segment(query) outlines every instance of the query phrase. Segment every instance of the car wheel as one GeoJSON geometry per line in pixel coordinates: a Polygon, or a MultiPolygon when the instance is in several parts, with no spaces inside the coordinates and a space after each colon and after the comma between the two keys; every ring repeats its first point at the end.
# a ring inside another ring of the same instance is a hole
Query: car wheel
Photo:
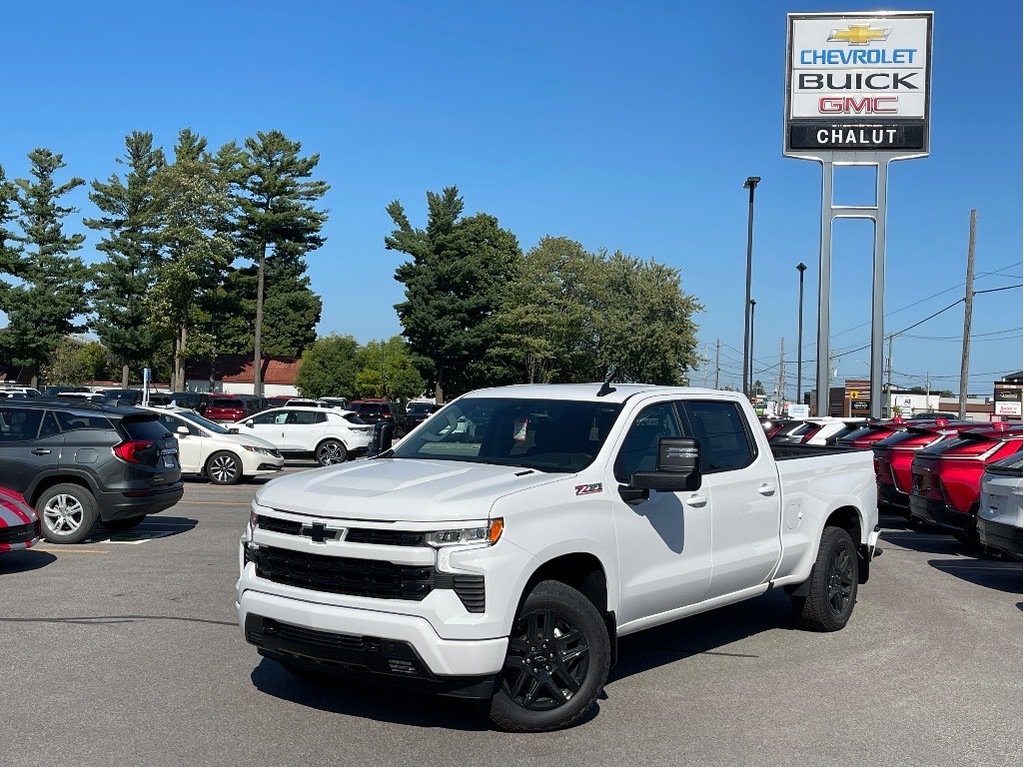
{"type": "Polygon", "coordinates": [[[129,530],[136,527],[144,521],[146,515],[117,519],[115,520],[101,521],[101,524],[108,529],[118,531],[129,530]]]}
{"type": "Polygon", "coordinates": [[[41,533],[48,542],[63,544],[79,543],[89,535],[98,518],[97,504],[91,492],[85,487],[74,484],[57,484],[46,490],[37,501],[36,509],[41,522],[41,533]]]}
{"type": "Polygon", "coordinates": [[[610,639],[602,617],[594,605],[581,593],[560,581],[542,581],[530,592],[517,613],[509,639],[508,649],[497,693],[491,699],[489,717],[497,726],[510,731],[546,731],[570,726],[584,716],[593,706],[607,679],[610,661],[610,639]]]}
{"type": "Polygon", "coordinates": [[[317,446],[315,453],[316,460],[319,465],[324,466],[345,462],[348,458],[348,454],[344,445],[338,440],[330,439],[324,441],[317,446]]]}
{"type": "Polygon", "coordinates": [[[792,597],[799,624],[806,629],[826,632],[837,631],[845,626],[851,615],[856,601],[859,579],[859,565],[856,549],[848,531],[837,527],[829,527],[824,530],[816,560],[812,568],[808,595],[792,597]]]}
{"type": "Polygon", "coordinates": [[[236,455],[228,451],[220,451],[211,455],[206,462],[205,473],[212,483],[220,485],[228,485],[238,483],[242,476],[242,469],[241,462],[236,455]]]}

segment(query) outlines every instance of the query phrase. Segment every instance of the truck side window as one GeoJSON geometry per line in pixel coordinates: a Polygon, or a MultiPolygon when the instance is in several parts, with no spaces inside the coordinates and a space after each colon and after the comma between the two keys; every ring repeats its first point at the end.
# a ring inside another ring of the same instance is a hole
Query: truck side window
{"type": "Polygon", "coordinates": [[[699,441],[701,447],[702,473],[711,473],[739,469],[750,465],[754,461],[755,453],[746,420],[738,405],[732,402],[687,400],[682,403],[683,410],[695,438],[699,441]]]}
{"type": "Polygon", "coordinates": [[[635,472],[642,471],[655,471],[657,464],[658,442],[661,437],[679,437],[683,435],[675,409],[671,403],[667,402],[650,406],[641,411],[627,433],[614,464],[614,476],[619,483],[628,483],[635,472]]]}

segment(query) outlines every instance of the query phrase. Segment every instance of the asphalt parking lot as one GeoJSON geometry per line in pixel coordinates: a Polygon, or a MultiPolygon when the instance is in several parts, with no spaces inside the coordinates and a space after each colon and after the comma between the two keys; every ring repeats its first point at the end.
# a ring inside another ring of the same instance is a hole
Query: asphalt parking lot
{"type": "Polygon", "coordinates": [[[183,502],[123,535],[101,531],[82,545],[48,545],[0,557],[0,687],[4,722],[0,758],[3,765],[509,765],[686,765],[1022,765],[1022,565],[970,558],[951,537],[908,529],[898,518],[883,516],[883,548],[847,629],[830,635],[794,630],[787,598],[780,592],[625,638],[597,714],[569,731],[535,735],[495,732],[471,703],[351,685],[319,686],[297,680],[246,644],[234,620],[234,587],[238,566],[237,545],[257,484],[223,487],[189,481],[183,502]]]}

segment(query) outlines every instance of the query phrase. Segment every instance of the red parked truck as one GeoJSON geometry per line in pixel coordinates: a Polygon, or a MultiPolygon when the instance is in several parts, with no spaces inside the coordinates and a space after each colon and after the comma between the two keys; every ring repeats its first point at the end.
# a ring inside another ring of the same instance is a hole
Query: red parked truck
{"type": "Polygon", "coordinates": [[[939,418],[932,420],[911,421],[905,424],[905,428],[873,443],[874,465],[879,503],[890,508],[895,512],[909,517],[910,511],[908,495],[912,484],[911,466],[917,452],[927,447],[931,447],[956,438],[963,431],[980,427],[980,423],[939,418]]]}
{"type": "Polygon", "coordinates": [[[1005,422],[996,422],[990,425],[962,432],[955,438],[921,450],[915,457],[912,467],[913,482],[909,497],[911,518],[949,531],[968,544],[977,544],[977,512],[979,504],[981,480],[986,466],[1021,450],[1024,430],[1020,424],[1012,425],[1005,422]]]}

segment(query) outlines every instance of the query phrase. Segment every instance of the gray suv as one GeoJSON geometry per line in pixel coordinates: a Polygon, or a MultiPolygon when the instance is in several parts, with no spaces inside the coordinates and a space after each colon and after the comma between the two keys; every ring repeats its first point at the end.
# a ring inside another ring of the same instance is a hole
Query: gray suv
{"type": "Polygon", "coordinates": [[[114,530],[129,529],[139,524],[146,516],[172,507],[183,496],[177,441],[159,421],[158,414],[129,407],[86,404],[46,398],[28,400],[0,399],[0,485],[21,493],[39,514],[43,537],[51,542],[66,544],[82,542],[97,523],[114,530]]]}

